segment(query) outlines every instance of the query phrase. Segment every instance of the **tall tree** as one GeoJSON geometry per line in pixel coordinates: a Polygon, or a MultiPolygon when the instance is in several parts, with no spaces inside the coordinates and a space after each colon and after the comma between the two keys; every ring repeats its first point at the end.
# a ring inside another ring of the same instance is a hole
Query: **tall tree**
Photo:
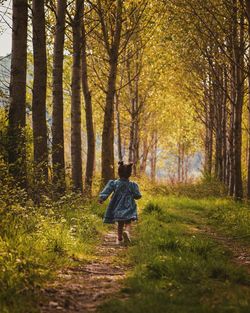
{"type": "MultiPolygon", "coordinates": [[[[250,59],[248,59],[248,156],[247,181],[247,196],[249,200],[250,198],[250,59]]],[[[250,39],[250,0],[245,0],[246,8],[246,14],[248,22],[248,35],[250,39]]],[[[248,54],[250,58],[250,48],[248,54]]]]}
{"type": "Polygon", "coordinates": [[[48,156],[47,135],[46,112],[46,100],[47,78],[47,65],[46,44],[45,21],[45,15],[44,0],[33,0],[32,5],[33,38],[34,73],[33,89],[32,108],[33,135],[34,145],[34,160],[36,171],[35,176],[35,180],[47,182],[48,178],[48,156]]]}
{"type": "Polygon", "coordinates": [[[27,59],[27,31],[28,9],[28,0],[13,0],[13,7],[12,16],[13,20],[12,31],[12,42],[11,65],[10,97],[9,119],[8,134],[9,141],[8,148],[8,159],[11,173],[20,184],[22,187],[26,187],[26,153],[25,136],[26,114],[26,81],[27,59]]]}
{"type": "Polygon", "coordinates": [[[114,100],[116,89],[117,70],[119,54],[122,26],[122,20],[123,0],[116,0],[115,10],[114,27],[111,33],[112,38],[111,39],[105,18],[105,12],[100,0],[98,0],[97,5],[102,31],[105,47],[108,55],[109,61],[109,70],[107,87],[106,92],[106,101],[104,111],[104,119],[102,135],[102,182],[105,183],[110,179],[114,178],[114,100]]]}
{"type": "Polygon", "coordinates": [[[81,130],[81,51],[82,43],[81,45],[82,29],[83,0],[75,0],[75,10],[74,17],[72,22],[73,40],[73,62],[72,73],[71,92],[72,90],[71,99],[71,149],[72,171],[72,176],[73,186],[74,190],[82,192],[83,188],[82,183],[82,153],[81,130]]]}
{"type": "Polygon", "coordinates": [[[235,157],[234,188],[234,197],[237,199],[242,199],[243,195],[242,176],[242,166],[241,162],[242,150],[242,115],[244,96],[244,46],[244,19],[242,10],[237,8],[237,1],[235,0],[233,2],[233,41],[234,57],[234,61],[236,76],[236,83],[235,87],[236,91],[235,112],[234,129],[234,153],[235,157]],[[240,25],[237,28],[237,17],[240,21],[240,25]]]}
{"type": "Polygon", "coordinates": [[[52,154],[53,176],[53,183],[55,186],[57,192],[62,193],[65,189],[65,170],[64,147],[64,134],[63,111],[63,71],[64,49],[65,27],[65,19],[67,4],[67,0],[57,0],[56,23],[54,39],[54,48],[53,71],[53,102],[52,125],[52,154]]]}
{"type": "MultiPolygon", "coordinates": [[[[85,105],[86,131],[87,129],[87,156],[86,165],[85,184],[85,188],[89,195],[91,193],[93,176],[94,172],[95,154],[95,135],[93,121],[92,103],[91,92],[89,86],[88,72],[87,55],[86,29],[85,24],[85,18],[83,18],[82,29],[82,85],[84,97],[85,105]]],[[[85,9],[86,4],[83,0],[83,9],[85,9]]]]}

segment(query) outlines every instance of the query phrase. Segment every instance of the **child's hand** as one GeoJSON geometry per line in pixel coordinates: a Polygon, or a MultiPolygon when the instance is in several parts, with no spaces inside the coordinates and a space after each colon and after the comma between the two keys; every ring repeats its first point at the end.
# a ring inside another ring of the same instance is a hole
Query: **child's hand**
{"type": "Polygon", "coordinates": [[[98,203],[101,204],[104,202],[102,199],[98,199],[98,203]]]}

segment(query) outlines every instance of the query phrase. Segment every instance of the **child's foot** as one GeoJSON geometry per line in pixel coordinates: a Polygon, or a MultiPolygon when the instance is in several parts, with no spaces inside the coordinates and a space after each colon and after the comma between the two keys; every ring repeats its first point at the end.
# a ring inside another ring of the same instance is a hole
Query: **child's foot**
{"type": "Polygon", "coordinates": [[[128,231],[124,231],[123,234],[124,244],[128,244],[132,242],[131,241],[130,236],[128,231]]]}
{"type": "Polygon", "coordinates": [[[123,245],[123,241],[124,243],[123,239],[119,240],[118,237],[116,240],[116,244],[119,245],[123,245]]]}

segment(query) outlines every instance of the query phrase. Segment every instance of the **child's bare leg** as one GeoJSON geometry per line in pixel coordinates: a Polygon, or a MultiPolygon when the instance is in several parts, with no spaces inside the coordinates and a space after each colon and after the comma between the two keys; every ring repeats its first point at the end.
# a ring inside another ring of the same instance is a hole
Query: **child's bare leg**
{"type": "Polygon", "coordinates": [[[125,229],[130,235],[131,227],[131,222],[129,222],[125,224],[125,229]]]}
{"type": "Polygon", "coordinates": [[[122,221],[118,221],[118,229],[117,227],[118,233],[118,240],[121,241],[122,241],[123,237],[123,232],[124,222],[122,221]]]}

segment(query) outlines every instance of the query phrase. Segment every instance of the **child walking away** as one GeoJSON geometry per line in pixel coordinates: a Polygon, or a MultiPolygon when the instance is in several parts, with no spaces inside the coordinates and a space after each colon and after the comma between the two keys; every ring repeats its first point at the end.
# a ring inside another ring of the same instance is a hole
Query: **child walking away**
{"type": "Polygon", "coordinates": [[[117,231],[118,233],[117,240],[117,244],[127,244],[131,241],[130,238],[130,232],[131,222],[138,219],[137,211],[137,207],[135,199],[141,199],[141,194],[138,185],[134,182],[130,181],[129,178],[132,172],[132,163],[128,164],[124,164],[123,162],[119,162],[118,171],[119,179],[115,180],[110,180],[102,191],[99,196],[99,203],[103,203],[107,199],[111,193],[113,193],[109,204],[106,211],[104,218],[104,223],[112,224],[116,222],[118,223],[117,231]]]}

